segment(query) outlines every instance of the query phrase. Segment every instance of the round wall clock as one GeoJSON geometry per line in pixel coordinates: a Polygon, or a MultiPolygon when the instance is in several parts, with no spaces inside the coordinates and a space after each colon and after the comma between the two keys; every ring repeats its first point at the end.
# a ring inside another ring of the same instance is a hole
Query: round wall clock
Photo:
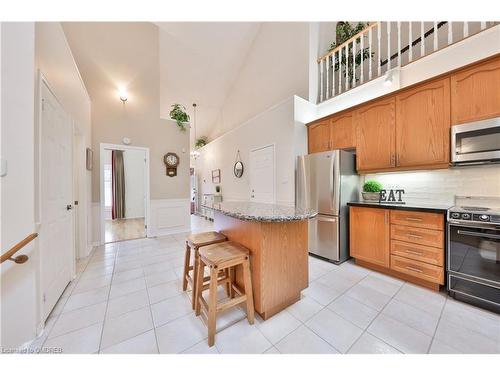
{"type": "Polygon", "coordinates": [[[169,153],[165,154],[164,157],[164,162],[166,166],[166,175],[170,177],[173,177],[177,175],[177,167],[179,163],[179,158],[177,154],[169,152],[169,153]]]}

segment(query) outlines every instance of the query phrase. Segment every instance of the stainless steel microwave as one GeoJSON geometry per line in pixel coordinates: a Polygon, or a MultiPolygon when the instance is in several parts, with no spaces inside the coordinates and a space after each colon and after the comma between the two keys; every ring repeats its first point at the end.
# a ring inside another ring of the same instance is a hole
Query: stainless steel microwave
{"type": "Polygon", "coordinates": [[[457,125],[452,126],[451,131],[451,160],[454,165],[463,165],[493,163],[500,163],[500,117],[457,125]]]}

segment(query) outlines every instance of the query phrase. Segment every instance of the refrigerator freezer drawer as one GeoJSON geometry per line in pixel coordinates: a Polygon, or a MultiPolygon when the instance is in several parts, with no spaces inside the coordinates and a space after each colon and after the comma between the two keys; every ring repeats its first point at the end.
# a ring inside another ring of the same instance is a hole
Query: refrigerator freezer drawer
{"type": "Polygon", "coordinates": [[[309,221],[309,252],[327,259],[338,262],[340,260],[339,247],[339,218],[335,216],[327,216],[319,215],[309,221]]]}

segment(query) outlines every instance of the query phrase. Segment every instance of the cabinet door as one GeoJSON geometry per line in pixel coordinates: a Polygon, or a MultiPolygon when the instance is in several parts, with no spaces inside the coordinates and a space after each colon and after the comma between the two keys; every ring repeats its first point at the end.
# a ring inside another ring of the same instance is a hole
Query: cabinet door
{"type": "Polygon", "coordinates": [[[308,125],[308,145],[309,153],[313,153],[325,151],[329,150],[330,132],[330,128],[329,121],[327,120],[316,124],[308,125]]]}
{"type": "Polygon", "coordinates": [[[449,164],[450,132],[450,114],[449,77],[441,80],[425,84],[401,93],[396,96],[396,166],[401,167],[444,165],[449,164]]]}
{"type": "Polygon", "coordinates": [[[451,76],[451,103],[452,125],[500,116],[500,57],[495,59],[459,72],[451,76]]]}
{"type": "Polygon", "coordinates": [[[390,239],[389,210],[376,208],[358,207],[350,207],[350,255],[355,258],[361,260],[385,267],[390,267],[390,239]]]}
{"type": "Polygon", "coordinates": [[[355,137],[353,119],[353,113],[351,112],[332,118],[330,121],[331,128],[330,137],[330,143],[331,149],[342,149],[355,148],[355,137]]]}
{"type": "Polygon", "coordinates": [[[356,141],[357,153],[357,167],[358,171],[368,170],[387,169],[395,167],[395,98],[390,98],[362,107],[355,112],[356,141]]]}

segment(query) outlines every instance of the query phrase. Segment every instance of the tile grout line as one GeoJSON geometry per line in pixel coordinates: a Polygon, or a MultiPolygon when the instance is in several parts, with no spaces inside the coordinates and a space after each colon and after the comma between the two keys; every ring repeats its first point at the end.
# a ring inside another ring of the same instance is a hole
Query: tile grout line
{"type": "Polygon", "coordinates": [[[115,255],[113,265],[113,273],[111,277],[111,282],[108,293],[108,297],[106,301],[106,305],[103,319],[102,324],[100,338],[99,342],[98,353],[102,352],[101,351],[102,342],[107,313],[109,303],[109,299],[111,292],[111,286],[113,282],[114,276],[114,272],[116,261],[117,256],[120,249],[120,248],[119,244],[118,247],[115,253],[115,255]]]}
{"type": "MultiPolygon", "coordinates": [[[[55,320],[51,327],[48,331],[46,336],[42,343],[41,342],[40,348],[43,348],[51,333],[53,329],[59,320],[61,315],[63,314],[64,308],[69,299],[72,295],[74,290],[77,286],[80,281],[80,278],[83,274],[88,266],[89,262],[91,258],[94,255],[96,248],[95,246],[87,257],[88,259],[83,270],[74,278],[78,280],[77,281],[74,288],[71,291],[62,306],[61,312],[55,317],[55,320]]],[[[58,337],[61,335],[57,335],[52,338],[58,337]]],[[[45,324],[47,320],[43,323],[45,324]]],[[[42,330],[42,334],[43,336],[43,332],[42,330]]],[[[49,316],[50,318],[50,313],[49,316]]]]}
{"type": "Polygon", "coordinates": [[[388,345],[393,348],[399,352],[405,354],[399,350],[399,349],[388,343],[384,340],[373,334],[369,332],[368,333],[368,329],[383,312],[384,308],[390,303],[403,287],[406,283],[405,280],[399,287],[398,289],[389,300],[388,300],[377,314],[366,327],[363,331],[362,333],[353,343],[347,350],[346,353],[350,352],[349,351],[361,337],[363,334],[367,333],[388,345]]]}
{"type": "Polygon", "coordinates": [[[435,328],[430,342],[426,353],[429,354],[430,351],[433,343],[434,343],[435,336],[438,328],[441,321],[442,316],[447,303],[448,303],[448,296],[446,296],[445,302],[444,302],[435,328]]]}
{"type": "MultiPolygon", "coordinates": [[[[150,314],[153,327],[153,331],[155,339],[156,347],[158,355],[159,354],[161,354],[159,348],[158,339],[156,331],[156,326],[154,318],[152,313],[151,302],[149,291],[149,289],[145,279],[146,287],[146,292],[148,299],[148,306],[150,314]]],[[[144,275],[144,270],[143,273],[144,275]]]]}

